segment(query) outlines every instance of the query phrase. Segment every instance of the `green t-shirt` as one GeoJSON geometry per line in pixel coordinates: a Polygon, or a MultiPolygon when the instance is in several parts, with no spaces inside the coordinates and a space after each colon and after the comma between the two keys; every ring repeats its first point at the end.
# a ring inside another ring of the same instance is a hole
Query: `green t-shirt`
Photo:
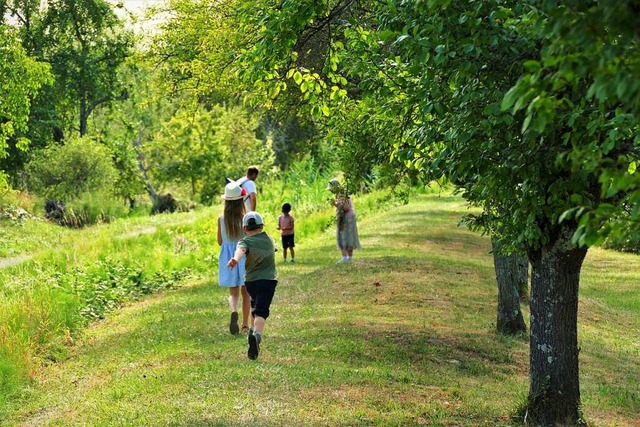
{"type": "Polygon", "coordinates": [[[251,236],[244,236],[238,243],[238,247],[246,248],[246,262],[245,267],[246,271],[245,278],[245,282],[260,280],[277,280],[276,266],[275,261],[275,246],[271,237],[264,232],[251,236]]]}

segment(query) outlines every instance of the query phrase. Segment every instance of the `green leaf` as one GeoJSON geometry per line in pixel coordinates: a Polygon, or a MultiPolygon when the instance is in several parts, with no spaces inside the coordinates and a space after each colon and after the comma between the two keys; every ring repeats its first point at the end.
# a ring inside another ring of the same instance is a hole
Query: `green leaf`
{"type": "MultiPolygon", "coordinates": [[[[545,114],[539,114],[534,122],[533,128],[536,132],[540,133],[543,133],[547,123],[547,119],[545,114]]],[[[528,116],[529,119],[532,116],[528,116]]]]}
{"type": "Polygon", "coordinates": [[[525,61],[523,65],[526,70],[531,73],[534,73],[539,71],[541,67],[541,65],[539,61],[531,60],[527,60],[529,61],[525,61]]]}
{"type": "Polygon", "coordinates": [[[521,130],[523,134],[528,128],[532,119],[532,115],[530,114],[528,114],[523,122],[522,128],[521,130]]]}
{"type": "Polygon", "coordinates": [[[501,108],[504,112],[512,107],[519,95],[519,90],[517,86],[513,86],[504,96],[501,104],[501,108]]]}
{"type": "Polygon", "coordinates": [[[562,223],[565,220],[570,218],[574,216],[575,213],[578,208],[573,208],[563,212],[559,218],[558,223],[562,223]]]}
{"type": "Polygon", "coordinates": [[[274,87],[273,87],[271,91],[270,96],[273,100],[274,99],[279,95],[280,91],[280,86],[278,85],[274,87]]]}

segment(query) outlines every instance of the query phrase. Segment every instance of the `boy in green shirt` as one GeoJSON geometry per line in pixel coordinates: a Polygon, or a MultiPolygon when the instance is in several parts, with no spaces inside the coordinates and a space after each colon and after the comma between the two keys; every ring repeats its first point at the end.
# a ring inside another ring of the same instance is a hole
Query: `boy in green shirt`
{"type": "Polygon", "coordinates": [[[248,340],[248,358],[252,360],[257,359],[263,331],[277,284],[277,277],[275,259],[275,245],[273,241],[263,230],[263,219],[259,213],[253,211],[247,213],[243,218],[243,228],[246,236],[239,241],[233,258],[228,262],[227,266],[232,269],[236,266],[242,257],[246,256],[245,271],[245,286],[251,298],[252,315],[254,320],[253,329],[249,331],[248,340]]]}

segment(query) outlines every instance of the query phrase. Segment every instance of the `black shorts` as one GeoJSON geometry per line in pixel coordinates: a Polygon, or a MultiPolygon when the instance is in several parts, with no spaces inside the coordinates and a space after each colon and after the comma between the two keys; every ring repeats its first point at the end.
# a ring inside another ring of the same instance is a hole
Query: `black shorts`
{"type": "Polygon", "coordinates": [[[270,307],[275,291],[277,284],[277,280],[264,280],[247,281],[245,284],[246,289],[250,296],[251,301],[252,315],[261,317],[267,319],[270,313],[270,307]]]}
{"type": "Polygon", "coordinates": [[[283,249],[286,248],[294,248],[295,246],[294,238],[294,234],[290,234],[292,235],[281,236],[283,249]]]}

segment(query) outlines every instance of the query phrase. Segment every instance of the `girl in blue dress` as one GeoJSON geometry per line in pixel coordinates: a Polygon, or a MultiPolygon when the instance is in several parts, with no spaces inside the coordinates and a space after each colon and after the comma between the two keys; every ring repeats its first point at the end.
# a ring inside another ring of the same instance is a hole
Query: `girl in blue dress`
{"type": "Polygon", "coordinates": [[[221,197],[224,201],[223,215],[219,216],[217,222],[217,241],[220,246],[218,279],[220,287],[229,288],[229,304],[231,311],[229,330],[231,334],[237,334],[241,331],[238,322],[238,306],[240,294],[242,297],[242,332],[248,331],[249,315],[251,311],[250,298],[244,286],[245,266],[243,259],[236,269],[230,270],[226,265],[234,255],[237,243],[244,236],[242,224],[242,220],[244,213],[244,198],[246,194],[242,194],[245,190],[241,189],[236,182],[232,181],[225,186],[225,192],[221,197]]]}

